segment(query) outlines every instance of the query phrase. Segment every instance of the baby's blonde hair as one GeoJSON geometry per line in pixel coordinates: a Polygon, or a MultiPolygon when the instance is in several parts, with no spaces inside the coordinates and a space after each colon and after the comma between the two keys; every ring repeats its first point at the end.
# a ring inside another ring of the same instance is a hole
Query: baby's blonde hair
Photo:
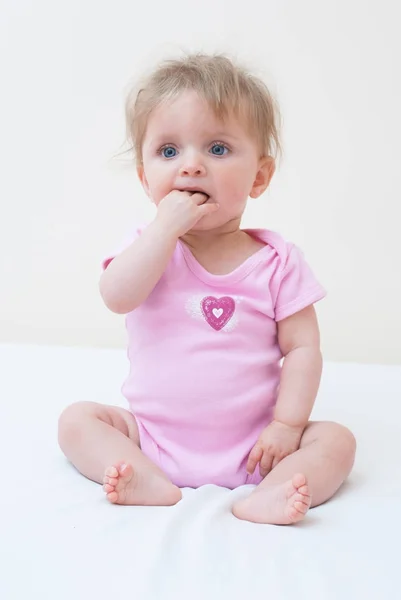
{"type": "Polygon", "coordinates": [[[245,119],[251,133],[259,145],[261,157],[270,156],[277,158],[281,151],[279,135],[279,126],[280,116],[278,106],[266,85],[259,79],[224,55],[191,54],[180,59],[167,60],[137,86],[130,91],[127,97],[125,107],[127,139],[135,156],[137,164],[142,164],[142,147],[149,117],[154,109],[163,102],[177,97],[182,91],[193,90],[207,101],[217,116],[222,119],[232,112],[238,117],[245,119]]]}

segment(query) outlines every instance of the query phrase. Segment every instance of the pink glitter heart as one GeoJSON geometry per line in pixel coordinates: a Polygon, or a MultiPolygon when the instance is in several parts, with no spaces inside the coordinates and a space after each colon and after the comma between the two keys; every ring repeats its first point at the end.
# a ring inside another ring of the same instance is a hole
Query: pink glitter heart
{"type": "Polygon", "coordinates": [[[235,301],[230,297],[226,296],[218,299],[214,297],[208,296],[203,299],[201,303],[202,312],[208,324],[217,331],[221,330],[231,318],[235,310],[235,301]]]}

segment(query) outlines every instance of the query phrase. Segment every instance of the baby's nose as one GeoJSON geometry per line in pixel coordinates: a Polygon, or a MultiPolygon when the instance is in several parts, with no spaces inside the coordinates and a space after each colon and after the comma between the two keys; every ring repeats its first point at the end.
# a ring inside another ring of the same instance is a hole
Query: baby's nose
{"type": "Polygon", "coordinates": [[[181,176],[193,177],[196,176],[201,176],[206,174],[206,170],[204,166],[201,161],[197,160],[193,160],[191,161],[186,161],[180,168],[179,172],[181,176]]]}

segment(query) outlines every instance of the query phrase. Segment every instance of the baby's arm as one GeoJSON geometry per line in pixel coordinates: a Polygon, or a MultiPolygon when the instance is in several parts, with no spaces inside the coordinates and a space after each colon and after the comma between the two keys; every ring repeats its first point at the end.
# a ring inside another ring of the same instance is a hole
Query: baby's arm
{"type": "Polygon", "coordinates": [[[183,235],[190,229],[204,216],[218,209],[217,204],[206,204],[207,197],[200,193],[192,193],[174,190],[161,201],[158,207],[157,217],[129,247],[111,261],[102,275],[99,283],[100,293],[107,307],[114,312],[121,314],[130,312],[140,305],[149,295],[161,277],[174,251],[178,238],[183,235]]]}
{"type": "Polygon", "coordinates": [[[174,250],[177,238],[163,229],[163,225],[156,220],[150,224],[132,244],[110,262],[101,277],[99,284],[100,293],[107,307],[114,313],[125,314],[133,310],[145,300],[161,277],[174,250]]]}
{"type": "Polygon", "coordinates": [[[285,457],[297,451],[315,401],[320,381],[322,368],[322,359],[320,349],[320,336],[315,311],[312,305],[285,319],[278,322],[278,340],[284,359],[277,402],[275,408],[273,419],[261,433],[249,456],[247,466],[248,473],[253,473],[258,463],[260,463],[260,474],[264,477],[285,457]]]}
{"type": "Polygon", "coordinates": [[[280,387],[274,415],[274,420],[290,426],[302,428],[306,426],[314,404],[320,383],[322,368],[322,357],[320,349],[320,334],[315,309],[312,305],[285,319],[278,322],[278,340],[284,359],[281,376],[280,387]]]}

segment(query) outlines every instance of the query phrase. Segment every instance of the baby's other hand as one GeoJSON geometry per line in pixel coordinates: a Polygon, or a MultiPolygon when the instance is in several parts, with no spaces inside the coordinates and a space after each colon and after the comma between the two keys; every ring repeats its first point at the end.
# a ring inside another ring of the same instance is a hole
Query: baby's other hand
{"type": "Polygon", "coordinates": [[[264,477],[284,458],[299,449],[301,438],[305,427],[296,427],[284,424],[278,421],[272,421],[261,433],[258,440],[250,453],[247,464],[247,470],[248,474],[252,474],[259,462],[259,467],[260,475],[264,477]]]}

